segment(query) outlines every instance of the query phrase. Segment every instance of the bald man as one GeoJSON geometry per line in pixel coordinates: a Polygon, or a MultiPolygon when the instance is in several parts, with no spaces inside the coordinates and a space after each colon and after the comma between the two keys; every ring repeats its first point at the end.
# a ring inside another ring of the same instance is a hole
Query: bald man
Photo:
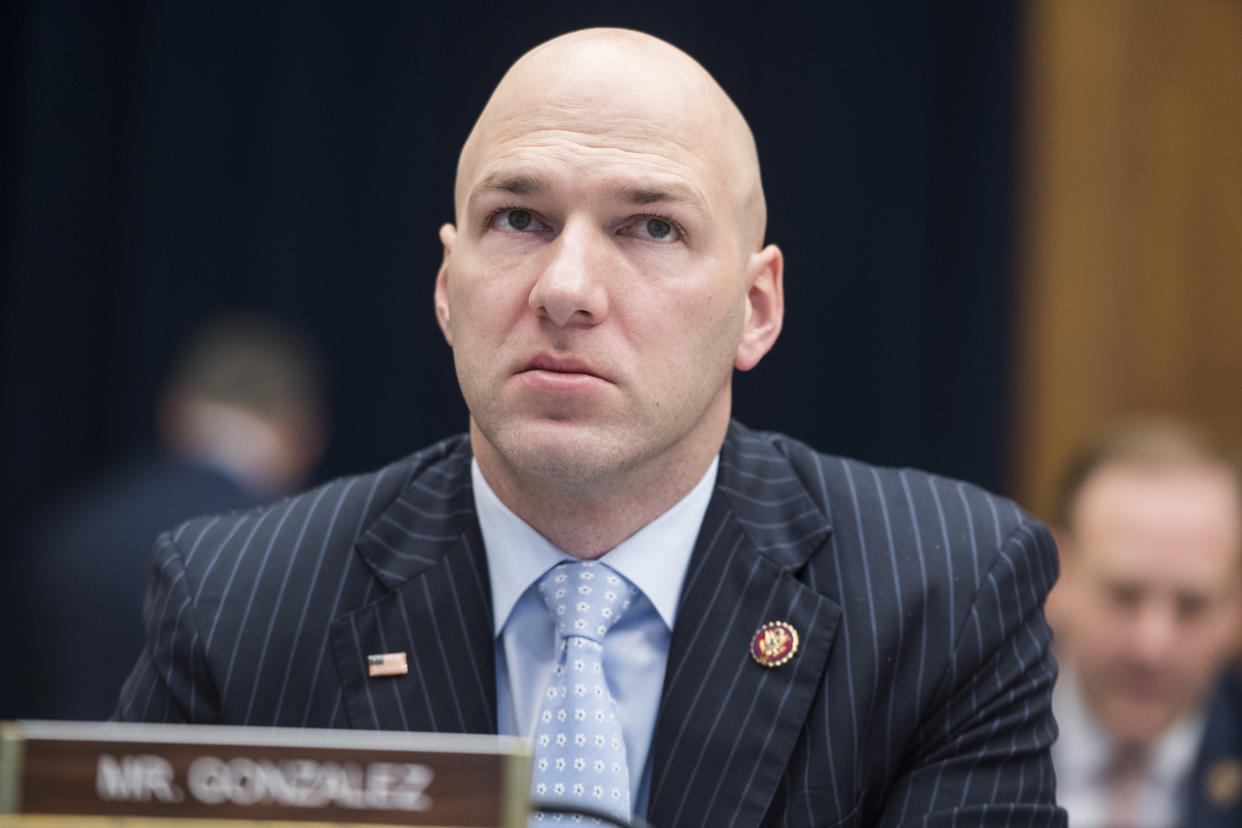
{"type": "Polygon", "coordinates": [[[1061,825],[1048,749],[1056,733],[1048,702],[1055,671],[1041,605],[1057,571],[1049,535],[1017,507],[966,484],[829,457],[780,435],[751,431],[730,419],[732,371],[754,368],[780,335],[784,308],[781,252],[764,241],[766,213],[754,141],[740,112],[700,64],[665,42],[629,30],[587,30],[551,40],[522,57],[502,79],[465,143],[458,165],[454,222],[439,229],[444,251],[433,301],[470,414],[469,431],[368,475],[335,482],[269,510],[188,523],[160,538],[146,651],[124,689],[117,715],[124,719],[518,734],[535,742],[533,798],[550,810],[591,812],[619,824],[641,815],[657,826],[862,825],[1061,825]],[[398,652],[408,668],[399,675],[370,675],[368,657],[398,652]]]}

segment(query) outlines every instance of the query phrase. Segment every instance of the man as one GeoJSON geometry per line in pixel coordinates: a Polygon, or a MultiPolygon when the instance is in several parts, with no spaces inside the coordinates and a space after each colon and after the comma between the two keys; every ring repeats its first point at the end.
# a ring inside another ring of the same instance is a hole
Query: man
{"type": "Polygon", "coordinates": [[[122,694],[120,718],[515,733],[535,739],[535,798],[579,809],[583,803],[623,820],[636,813],[659,825],[1060,825],[1048,749],[1056,733],[1048,703],[1055,672],[1040,605],[1055,576],[1054,550],[1045,530],[1015,507],[964,484],[828,458],[782,436],[756,433],[730,421],[731,371],[752,369],[777,339],[783,317],[782,254],[763,241],[766,213],[753,139],[739,111],[700,65],[662,41],[628,30],[590,30],[560,37],[529,52],[502,79],[466,142],[457,167],[456,223],[440,229],[444,253],[434,303],[470,413],[470,431],[369,476],[343,481],[246,518],[193,522],[160,539],[147,651],[122,694]],[[408,672],[396,678],[369,676],[368,655],[408,657],[408,672]],[[599,599],[599,624],[559,615],[591,610],[599,599]]]}
{"type": "Polygon", "coordinates": [[[1239,590],[1242,585],[1242,488],[1237,467],[1212,441],[1184,423],[1135,420],[1109,429],[1083,453],[1068,475],[1060,518],[1063,577],[1049,601],[1049,616],[1057,633],[1058,654],[1066,668],[1053,698],[1063,736],[1053,752],[1063,801],[1075,826],[1230,826],[1242,824],[1242,699],[1236,677],[1221,684],[1213,711],[1208,703],[1235,642],[1239,623],[1239,590]]]}
{"type": "Polygon", "coordinates": [[[17,678],[21,691],[14,717],[99,720],[109,717],[128,670],[143,644],[141,597],[150,577],[149,540],[165,528],[195,516],[266,503],[305,484],[324,447],[326,427],[322,396],[322,371],[309,344],[287,326],[265,316],[246,312],[214,318],[193,333],[166,382],[158,404],[159,450],[131,458],[84,485],[43,513],[22,544],[12,617],[21,621],[6,631],[21,648],[17,678]]]}

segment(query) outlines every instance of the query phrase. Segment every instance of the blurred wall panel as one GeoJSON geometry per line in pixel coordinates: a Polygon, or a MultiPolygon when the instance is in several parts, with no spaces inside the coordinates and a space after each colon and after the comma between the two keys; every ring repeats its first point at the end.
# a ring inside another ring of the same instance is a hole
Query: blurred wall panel
{"type": "Polygon", "coordinates": [[[1039,515],[1049,517],[1057,475],[1073,448],[1106,418],[1137,410],[1173,411],[1199,420],[1242,448],[1242,1],[1226,0],[1035,0],[1027,4],[1025,73],[1026,91],[1020,272],[1013,464],[1015,494],[1039,515]]]}

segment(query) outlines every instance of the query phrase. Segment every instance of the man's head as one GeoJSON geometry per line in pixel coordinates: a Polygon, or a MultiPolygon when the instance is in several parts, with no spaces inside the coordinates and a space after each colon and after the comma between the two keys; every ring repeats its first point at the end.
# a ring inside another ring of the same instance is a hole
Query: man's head
{"type": "Polygon", "coordinates": [[[161,440],[170,452],[224,469],[255,495],[264,498],[286,493],[304,484],[323,453],[328,433],[324,370],[315,348],[301,333],[278,320],[258,313],[240,312],[210,319],[193,333],[180,354],[162,392],[157,414],[161,440]]]}
{"type": "Polygon", "coordinates": [[[740,112],[700,64],[663,41],[630,30],[596,29],[572,33],[542,44],[521,58],[501,80],[461,151],[455,192],[456,224],[441,228],[445,257],[436,282],[435,305],[440,326],[453,349],[458,376],[470,413],[475,452],[485,470],[542,489],[602,490],[645,482],[679,488],[684,475],[700,476],[720,446],[729,418],[732,369],[751,369],[776,341],[783,314],[780,250],[763,244],[766,213],[753,139],[740,112]]]}
{"type": "Polygon", "coordinates": [[[1145,745],[1159,737],[1176,718],[1201,706],[1231,650],[1239,623],[1239,591],[1242,580],[1242,488],[1237,467],[1208,437],[1186,425],[1160,421],[1133,421],[1110,430],[1088,448],[1067,475],[1058,522],[1063,576],[1048,601],[1048,615],[1090,710],[1115,739],[1145,745]]]}

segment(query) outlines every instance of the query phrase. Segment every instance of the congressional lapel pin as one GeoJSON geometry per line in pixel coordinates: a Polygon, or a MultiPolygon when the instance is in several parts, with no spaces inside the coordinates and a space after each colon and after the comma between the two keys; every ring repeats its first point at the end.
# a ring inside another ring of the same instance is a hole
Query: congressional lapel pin
{"type": "Polygon", "coordinates": [[[766,667],[779,667],[794,657],[799,644],[798,633],[792,625],[783,621],[774,621],[765,624],[756,632],[751,645],[751,656],[760,664],[766,667]]]}
{"type": "Polygon", "coordinates": [[[404,675],[408,672],[407,657],[406,652],[394,652],[396,653],[372,654],[367,656],[369,675],[371,677],[404,675]]]}
{"type": "Polygon", "coordinates": [[[1209,801],[1217,808],[1228,809],[1237,804],[1242,797],[1242,762],[1235,758],[1218,760],[1209,766],[1203,777],[1204,791],[1209,801]]]}

